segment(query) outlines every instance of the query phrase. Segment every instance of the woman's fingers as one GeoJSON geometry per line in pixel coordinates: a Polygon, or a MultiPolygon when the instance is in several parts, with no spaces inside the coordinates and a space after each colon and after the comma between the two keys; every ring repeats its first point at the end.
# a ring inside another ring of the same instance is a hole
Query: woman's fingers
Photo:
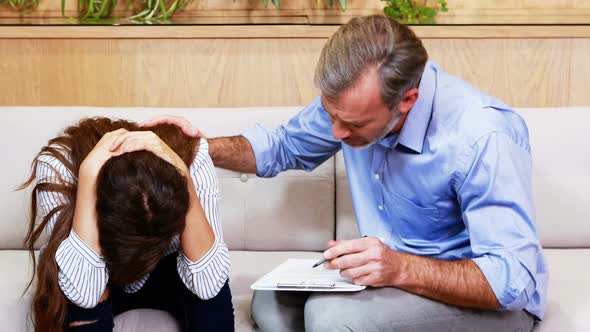
{"type": "Polygon", "coordinates": [[[179,169],[185,173],[189,171],[188,170],[182,159],[155,134],[150,131],[137,131],[133,132],[128,132],[117,138],[113,145],[116,146],[114,151],[110,152],[113,157],[132,152],[139,151],[148,151],[153,153],[160,158],[179,169]]]}
{"type": "Polygon", "coordinates": [[[116,139],[112,142],[109,148],[110,151],[112,152],[118,149],[119,147],[124,141],[128,136],[129,135],[120,134],[122,135],[118,135],[116,139]]]}
{"type": "Polygon", "coordinates": [[[124,143],[126,141],[133,137],[138,137],[145,136],[145,132],[135,131],[131,131],[133,132],[128,132],[118,135],[116,139],[114,140],[109,148],[110,151],[114,152],[120,148],[124,143]]]}
{"type": "Polygon", "coordinates": [[[123,136],[118,138],[116,143],[118,143],[117,148],[113,151],[112,155],[117,156],[126,153],[143,150],[147,150],[156,153],[155,149],[151,147],[151,138],[147,135],[143,134],[139,134],[140,132],[135,132],[123,136]]]}

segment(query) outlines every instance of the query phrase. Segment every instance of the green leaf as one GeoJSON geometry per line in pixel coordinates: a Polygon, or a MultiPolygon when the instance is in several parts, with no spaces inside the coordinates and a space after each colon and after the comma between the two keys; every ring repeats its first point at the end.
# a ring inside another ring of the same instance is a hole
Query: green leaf
{"type": "Polygon", "coordinates": [[[88,4],[88,8],[86,14],[80,19],[84,20],[88,18],[91,14],[94,8],[94,2],[93,0],[89,0],[88,4]]]}
{"type": "Polygon", "coordinates": [[[419,16],[432,17],[433,17],[437,14],[437,10],[431,7],[419,7],[418,10],[419,16]]]}
{"type": "MultiPolygon", "coordinates": [[[[161,16],[165,19],[168,18],[168,13],[166,9],[164,1],[160,1],[160,3],[159,8],[162,14],[161,16]]],[[[175,0],[171,7],[176,5],[178,1],[179,0],[175,0]]]]}
{"type": "Polygon", "coordinates": [[[109,2],[109,0],[103,0],[103,1],[99,9],[93,16],[95,18],[101,18],[106,9],[109,2]]]}
{"type": "Polygon", "coordinates": [[[267,8],[268,4],[268,0],[263,0],[264,8],[267,8]]]}
{"type": "Polygon", "coordinates": [[[339,3],[343,13],[344,12],[345,12],[347,8],[347,1],[345,0],[338,0],[339,3]]]}
{"type": "Polygon", "coordinates": [[[128,19],[133,20],[133,19],[142,18],[151,11],[149,10],[151,9],[147,8],[137,14],[133,15],[128,17],[128,19]]]}
{"type": "Polygon", "coordinates": [[[392,7],[388,6],[385,6],[383,10],[384,14],[389,17],[396,17],[394,13],[395,11],[392,7]]]}
{"type": "Polygon", "coordinates": [[[281,9],[280,0],[272,0],[272,1],[276,8],[280,10],[281,9]]]}
{"type": "Polygon", "coordinates": [[[108,10],[106,14],[105,13],[105,17],[109,17],[110,18],[117,4],[118,0],[110,0],[110,5],[108,10]]]}

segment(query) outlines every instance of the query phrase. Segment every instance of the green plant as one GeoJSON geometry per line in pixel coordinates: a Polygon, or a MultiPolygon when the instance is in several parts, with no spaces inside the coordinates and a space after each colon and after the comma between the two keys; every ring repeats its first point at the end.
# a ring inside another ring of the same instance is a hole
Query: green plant
{"type": "Polygon", "coordinates": [[[31,12],[34,8],[36,8],[39,2],[39,0],[0,0],[0,6],[5,5],[9,5],[15,10],[27,13],[31,12]]]}
{"type": "Polygon", "coordinates": [[[417,20],[431,19],[438,14],[439,11],[446,12],[448,11],[448,9],[446,0],[435,0],[433,6],[428,3],[432,1],[424,0],[381,0],[387,3],[384,9],[384,14],[393,18],[406,20],[410,22],[417,20]]]}
{"type": "MultiPolygon", "coordinates": [[[[192,0],[123,0],[126,2],[125,13],[132,7],[134,12],[125,18],[135,21],[165,21],[171,18],[177,12],[185,8],[192,0]]],[[[95,21],[111,18],[119,0],[78,0],[78,9],[81,20],[91,23],[95,21]]],[[[13,9],[29,13],[38,5],[39,0],[0,0],[0,5],[10,5],[13,9]]],[[[337,0],[342,11],[346,11],[347,5],[347,0],[337,0]]],[[[61,0],[61,6],[62,16],[66,17],[65,10],[67,0],[61,0]]],[[[276,8],[281,9],[281,4],[280,0],[271,0],[276,8]]],[[[327,0],[331,9],[334,5],[334,0],[327,0]]],[[[262,0],[265,8],[268,6],[268,0],[262,0]]]]}
{"type": "MultiPolygon", "coordinates": [[[[191,0],[126,0],[126,6],[124,11],[126,14],[131,6],[134,13],[126,18],[135,21],[161,20],[165,21],[172,17],[177,11],[182,9],[188,5],[191,0]]],[[[106,19],[111,17],[119,0],[78,0],[78,5],[79,15],[82,20],[87,21],[106,19]]],[[[61,0],[62,15],[65,16],[65,12],[66,0],[61,0]]]]}
{"type": "MultiPolygon", "coordinates": [[[[347,1],[345,0],[337,0],[339,4],[342,11],[345,12],[347,7],[347,1]]],[[[281,9],[281,4],[280,0],[272,0],[272,2],[277,9],[281,9]]],[[[328,0],[329,7],[332,8],[333,8],[334,4],[334,0],[328,0]]],[[[268,0],[263,0],[264,7],[267,8],[268,4],[268,0]]]]}

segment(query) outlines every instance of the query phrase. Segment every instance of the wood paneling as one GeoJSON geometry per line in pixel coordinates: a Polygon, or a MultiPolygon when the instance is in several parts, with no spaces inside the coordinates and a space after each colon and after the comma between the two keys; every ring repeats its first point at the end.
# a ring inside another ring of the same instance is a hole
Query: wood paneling
{"type": "Polygon", "coordinates": [[[323,40],[289,39],[244,39],[232,40],[196,39],[192,40],[0,40],[0,49],[8,49],[12,52],[0,52],[3,74],[1,83],[0,105],[86,105],[109,106],[167,106],[171,107],[285,105],[300,105],[312,99],[316,92],[312,85],[313,71],[323,40]]]}
{"type": "Polygon", "coordinates": [[[569,104],[570,68],[572,48],[572,39],[542,39],[498,40],[426,40],[425,43],[433,61],[438,62],[445,71],[462,78],[484,91],[505,101],[509,104],[522,107],[527,106],[564,106],[569,104]]]}
{"type": "Polygon", "coordinates": [[[569,105],[586,106],[590,105],[590,40],[582,39],[572,40],[572,45],[571,76],[569,90],[570,93],[569,98],[569,105]]]}
{"type": "MultiPolygon", "coordinates": [[[[285,106],[306,104],[317,94],[313,81],[314,68],[325,39],[292,38],[288,39],[268,38],[258,39],[0,39],[0,90],[0,106],[34,105],[64,105],[183,107],[285,106]]],[[[515,107],[590,105],[590,94],[586,91],[590,83],[590,62],[586,59],[590,51],[590,39],[431,39],[426,38],[424,42],[433,60],[448,72],[458,76],[515,107]]]]}

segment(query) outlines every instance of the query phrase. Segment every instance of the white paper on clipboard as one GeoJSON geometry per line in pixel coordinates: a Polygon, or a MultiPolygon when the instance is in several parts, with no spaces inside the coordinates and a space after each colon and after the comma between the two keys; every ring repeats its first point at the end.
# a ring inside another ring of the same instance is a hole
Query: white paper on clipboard
{"type": "Polygon", "coordinates": [[[313,268],[312,267],[316,260],[310,259],[289,259],[284,262],[252,284],[250,289],[259,290],[292,291],[312,291],[335,292],[350,292],[363,290],[367,287],[353,284],[350,279],[346,279],[341,277],[338,270],[326,270],[323,265],[313,268]]]}

